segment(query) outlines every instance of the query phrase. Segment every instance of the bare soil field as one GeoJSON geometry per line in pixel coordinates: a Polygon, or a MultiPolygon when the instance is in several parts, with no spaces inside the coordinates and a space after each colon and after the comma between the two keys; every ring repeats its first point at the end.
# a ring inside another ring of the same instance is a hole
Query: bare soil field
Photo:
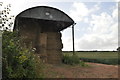
{"type": "Polygon", "coordinates": [[[71,66],[71,65],[62,64],[56,65],[46,64],[46,66],[44,70],[45,77],[48,78],[118,78],[118,66],[116,65],[108,65],[104,64],[92,63],[85,63],[89,65],[85,67],[78,66],[80,65],[75,65],[71,66]]]}

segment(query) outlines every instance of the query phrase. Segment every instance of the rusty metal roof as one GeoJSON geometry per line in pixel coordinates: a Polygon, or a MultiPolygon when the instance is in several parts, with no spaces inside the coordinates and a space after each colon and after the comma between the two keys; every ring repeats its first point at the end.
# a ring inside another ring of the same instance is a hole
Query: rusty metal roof
{"type": "Polygon", "coordinates": [[[49,24],[56,28],[57,31],[60,31],[68,27],[73,24],[74,24],[74,22],[67,14],[60,10],[52,7],[44,6],[36,6],[38,7],[33,7],[26,10],[17,15],[15,20],[15,24],[14,28],[15,28],[19,27],[17,25],[19,22],[19,18],[23,18],[36,19],[40,21],[38,22],[42,21],[44,25],[44,23],[45,21],[45,24],[49,24]]]}

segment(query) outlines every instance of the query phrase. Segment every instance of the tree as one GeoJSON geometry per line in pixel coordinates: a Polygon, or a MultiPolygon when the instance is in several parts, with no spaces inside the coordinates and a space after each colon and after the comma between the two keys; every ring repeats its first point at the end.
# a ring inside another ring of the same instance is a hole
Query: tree
{"type": "Polygon", "coordinates": [[[12,15],[10,15],[10,10],[11,12],[10,7],[11,9],[11,4],[9,4],[5,7],[4,7],[2,2],[0,2],[0,8],[1,6],[0,13],[0,30],[11,30],[12,24],[13,26],[13,22],[14,16],[12,15]]]}

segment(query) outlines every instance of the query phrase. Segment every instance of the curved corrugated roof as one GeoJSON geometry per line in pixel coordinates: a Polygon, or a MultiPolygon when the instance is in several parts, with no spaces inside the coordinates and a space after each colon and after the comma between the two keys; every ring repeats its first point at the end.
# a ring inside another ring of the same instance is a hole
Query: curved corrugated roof
{"type": "Polygon", "coordinates": [[[74,23],[74,21],[66,14],[62,11],[58,9],[52,7],[44,6],[36,6],[38,7],[33,7],[26,10],[22,12],[16,16],[15,25],[16,28],[17,26],[16,20],[18,22],[19,22],[18,19],[19,18],[27,18],[34,19],[43,20],[49,22],[53,22],[50,24],[55,24],[52,26],[56,26],[57,27],[59,31],[64,29],[68,27],[74,23]]]}

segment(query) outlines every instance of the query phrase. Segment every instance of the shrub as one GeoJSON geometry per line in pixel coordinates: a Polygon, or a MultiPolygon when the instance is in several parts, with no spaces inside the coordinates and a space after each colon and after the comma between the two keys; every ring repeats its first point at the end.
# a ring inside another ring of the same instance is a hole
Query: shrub
{"type": "Polygon", "coordinates": [[[39,78],[37,77],[41,78],[42,76],[42,71],[41,67],[42,68],[40,60],[40,58],[38,58],[38,57],[34,55],[34,51],[32,51],[32,48],[29,48],[29,49],[23,46],[20,46],[20,40],[17,36],[17,33],[15,32],[4,31],[3,33],[3,37],[2,40],[3,38],[2,44],[3,42],[2,47],[2,54],[3,52],[2,57],[2,74],[3,78],[39,78]],[[39,72],[37,68],[39,67],[39,72]]]}
{"type": "Polygon", "coordinates": [[[78,56],[74,55],[70,56],[68,55],[64,55],[63,58],[63,63],[71,65],[80,64],[82,66],[86,66],[86,64],[82,61],[80,60],[78,56]]]}

